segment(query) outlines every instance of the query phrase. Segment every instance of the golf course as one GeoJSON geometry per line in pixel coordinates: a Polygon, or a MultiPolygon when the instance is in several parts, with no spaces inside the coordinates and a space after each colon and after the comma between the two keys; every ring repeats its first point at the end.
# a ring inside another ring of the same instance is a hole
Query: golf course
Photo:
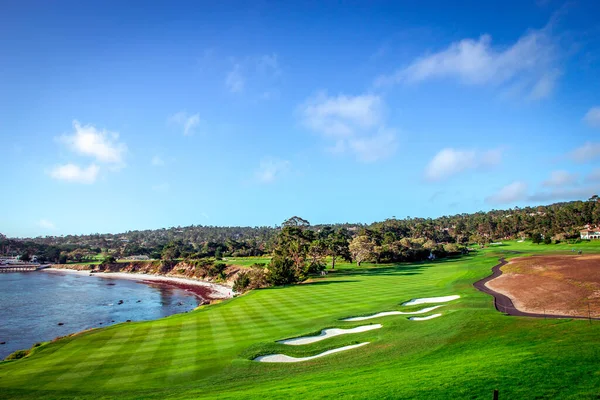
{"type": "Polygon", "coordinates": [[[596,399],[600,393],[600,321],[580,319],[552,319],[507,316],[495,310],[492,296],[474,289],[473,283],[489,275],[500,258],[526,257],[531,255],[570,254],[575,249],[586,254],[600,253],[600,243],[538,245],[512,242],[473,251],[467,255],[435,261],[387,265],[338,263],[326,276],[314,278],[302,284],[254,290],[235,298],[155,321],[125,323],[81,333],[37,346],[26,358],[0,363],[0,398],[221,398],[225,399],[266,398],[491,399],[493,390],[498,388],[501,399],[596,399]],[[257,362],[261,357],[280,354],[297,358],[309,357],[346,346],[353,348],[302,362],[257,362]],[[286,339],[323,335],[324,329],[337,334],[322,340],[308,339],[298,345],[285,344],[286,339]],[[388,314],[368,319],[352,318],[399,310],[408,314],[388,314]],[[410,300],[451,296],[442,301],[423,302],[410,300]],[[354,329],[379,323],[381,327],[354,329]],[[440,314],[437,318],[409,318],[430,316],[440,314]],[[415,313],[436,306],[428,312],[415,313]]]}

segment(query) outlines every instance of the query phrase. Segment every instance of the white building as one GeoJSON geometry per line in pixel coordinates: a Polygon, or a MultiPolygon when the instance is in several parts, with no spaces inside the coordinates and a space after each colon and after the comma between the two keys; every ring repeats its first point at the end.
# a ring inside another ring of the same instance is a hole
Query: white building
{"type": "Polygon", "coordinates": [[[590,228],[582,230],[580,232],[581,239],[600,239],[600,229],[596,227],[597,228],[590,228]]]}

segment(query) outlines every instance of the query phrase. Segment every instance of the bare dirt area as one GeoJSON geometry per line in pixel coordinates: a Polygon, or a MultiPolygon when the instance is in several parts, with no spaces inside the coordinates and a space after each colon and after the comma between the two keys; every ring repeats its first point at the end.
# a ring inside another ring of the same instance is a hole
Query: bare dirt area
{"type": "Polygon", "coordinates": [[[503,274],[485,283],[488,288],[509,297],[516,308],[525,313],[585,317],[600,317],[600,255],[562,255],[560,256],[539,256],[515,258],[501,268],[503,274]]]}

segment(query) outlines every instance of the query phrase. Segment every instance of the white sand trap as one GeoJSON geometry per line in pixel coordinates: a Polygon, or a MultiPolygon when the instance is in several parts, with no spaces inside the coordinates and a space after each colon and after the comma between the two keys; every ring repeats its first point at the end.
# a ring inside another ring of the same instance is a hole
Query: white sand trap
{"type": "Polygon", "coordinates": [[[410,320],[415,321],[423,321],[428,320],[439,317],[443,314],[434,314],[429,316],[421,317],[413,317],[409,318],[410,320]]]}
{"type": "Polygon", "coordinates": [[[428,304],[435,303],[448,302],[460,298],[460,296],[458,295],[450,295],[452,296],[435,297],[427,298],[413,299],[407,302],[402,304],[404,306],[416,305],[421,304],[428,304]]]}
{"type": "Polygon", "coordinates": [[[321,331],[320,335],[314,336],[301,337],[297,338],[278,341],[280,343],[290,345],[303,345],[312,343],[327,339],[333,337],[341,335],[363,332],[381,328],[383,326],[380,324],[375,324],[371,325],[360,326],[355,328],[349,329],[339,329],[337,328],[325,329],[321,331]]]}
{"type": "Polygon", "coordinates": [[[306,361],[318,358],[335,353],[353,349],[367,344],[370,342],[366,342],[358,344],[346,346],[331,350],[329,350],[314,356],[300,358],[292,357],[282,354],[277,354],[262,356],[255,358],[254,361],[262,362],[281,363],[286,363],[299,362],[306,361]]]}
{"type": "Polygon", "coordinates": [[[436,309],[444,305],[439,305],[437,306],[429,307],[419,310],[412,312],[403,312],[397,311],[383,312],[372,315],[367,316],[347,318],[341,321],[346,321],[350,322],[355,321],[361,321],[376,318],[388,316],[393,315],[410,315],[427,313],[436,309]]]}

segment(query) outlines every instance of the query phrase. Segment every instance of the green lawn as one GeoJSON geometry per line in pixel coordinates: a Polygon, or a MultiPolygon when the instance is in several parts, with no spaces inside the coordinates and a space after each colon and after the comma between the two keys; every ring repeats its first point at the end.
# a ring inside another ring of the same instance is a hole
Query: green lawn
{"type": "Polygon", "coordinates": [[[385,266],[338,264],[334,273],[308,284],[254,291],[246,295],[192,312],[155,321],[122,324],[78,335],[38,348],[29,358],[0,364],[0,397],[57,398],[243,398],[490,399],[494,388],[500,389],[500,399],[596,399],[600,393],[600,322],[580,320],[551,320],[509,317],[495,311],[491,297],[475,290],[471,283],[490,274],[490,269],[506,251],[540,252],[555,251],[569,252],[573,247],[587,251],[600,251],[599,243],[584,243],[577,245],[537,245],[512,242],[478,251],[467,257],[436,262],[385,266]],[[461,298],[440,308],[443,317],[415,323],[400,315],[360,322],[340,322],[341,318],[392,310],[418,309],[422,306],[402,307],[400,303],[416,297],[460,294],[461,298]],[[383,323],[383,328],[359,334],[340,336],[304,346],[277,345],[276,340],[314,333],[329,327],[354,327],[368,323],[383,323]],[[305,356],[364,341],[371,342],[364,347],[306,362],[293,364],[265,364],[251,361],[255,356],[272,353],[305,356]]]}
{"type": "Polygon", "coordinates": [[[269,264],[272,257],[224,257],[220,262],[230,265],[245,267],[249,267],[256,263],[261,264],[269,264]]]}

